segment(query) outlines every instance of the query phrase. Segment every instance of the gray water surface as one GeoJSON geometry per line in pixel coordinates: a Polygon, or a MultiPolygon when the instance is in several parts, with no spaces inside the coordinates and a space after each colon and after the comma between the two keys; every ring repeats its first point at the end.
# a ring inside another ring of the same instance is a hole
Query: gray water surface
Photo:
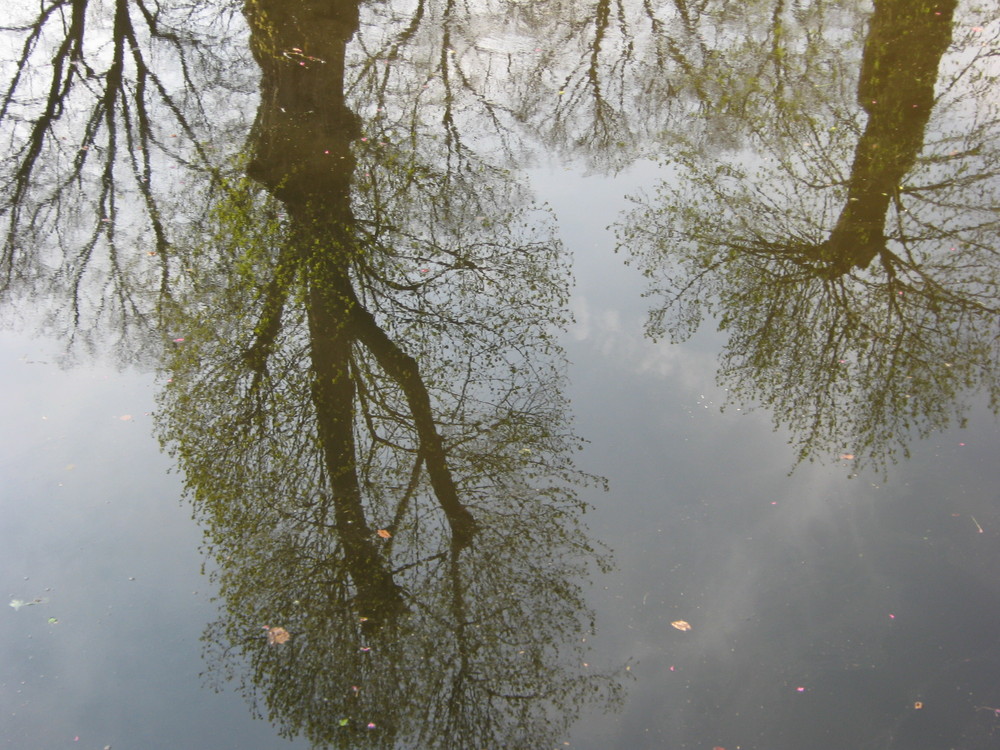
{"type": "Polygon", "coordinates": [[[0,367],[0,551],[6,605],[0,613],[0,745],[12,748],[690,748],[694,750],[970,750],[994,747],[1000,727],[1000,474],[997,469],[998,129],[996,2],[680,3],[554,6],[315,2],[108,4],[86,1],[0,10],[4,86],[0,367]]]}

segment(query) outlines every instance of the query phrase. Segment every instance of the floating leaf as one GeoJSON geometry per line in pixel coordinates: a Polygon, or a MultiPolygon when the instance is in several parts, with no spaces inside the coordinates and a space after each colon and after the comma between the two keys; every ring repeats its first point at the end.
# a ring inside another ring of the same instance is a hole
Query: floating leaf
{"type": "Polygon", "coordinates": [[[682,620],[679,620],[671,622],[671,626],[681,631],[690,631],[693,627],[686,621],[682,620]]]}
{"type": "Polygon", "coordinates": [[[392,537],[392,534],[387,530],[383,529],[379,529],[376,533],[380,537],[384,539],[388,539],[392,537]]]}
{"type": "Polygon", "coordinates": [[[278,626],[279,627],[267,627],[267,641],[269,645],[276,645],[286,643],[290,638],[290,633],[282,627],[278,626]]]}

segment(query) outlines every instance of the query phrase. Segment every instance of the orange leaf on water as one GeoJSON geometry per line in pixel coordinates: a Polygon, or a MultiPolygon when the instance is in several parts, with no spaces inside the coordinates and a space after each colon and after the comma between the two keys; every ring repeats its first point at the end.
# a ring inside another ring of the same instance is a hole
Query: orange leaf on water
{"type": "Polygon", "coordinates": [[[693,628],[687,621],[681,620],[671,622],[671,626],[681,631],[689,631],[693,628]]]}
{"type": "Polygon", "coordinates": [[[380,529],[376,532],[379,537],[384,539],[388,539],[392,537],[392,534],[388,531],[384,529],[380,529]]]}
{"type": "Polygon", "coordinates": [[[279,627],[270,627],[266,628],[267,632],[267,641],[269,645],[276,645],[286,643],[290,638],[290,633],[282,627],[278,626],[279,627]]]}

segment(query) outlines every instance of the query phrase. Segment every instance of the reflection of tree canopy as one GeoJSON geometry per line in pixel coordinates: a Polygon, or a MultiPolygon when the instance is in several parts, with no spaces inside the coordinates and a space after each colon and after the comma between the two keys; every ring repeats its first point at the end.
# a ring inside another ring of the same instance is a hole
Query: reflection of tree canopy
{"type": "Polygon", "coordinates": [[[0,31],[7,53],[1,64],[5,82],[0,103],[0,129],[5,155],[0,173],[3,242],[0,251],[0,295],[31,297],[35,307],[46,297],[52,299],[49,327],[70,338],[81,336],[88,345],[99,334],[117,333],[119,349],[129,350],[158,328],[159,307],[177,270],[172,263],[167,217],[181,190],[178,169],[207,170],[209,124],[221,137],[227,128],[215,100],[223,72],[226,76],[225,96],[236,105],[240,86],[233,59],[225,55],[232,13],[205,2],[170,8],[140,0],[48,0],[39,4],[9,3],[5,7],[7,23],[0,31]],[[126,341],[129,328],[144,334],[126,341]]]}
{"type": "Polygon", "coordinates": [[[780,113],[822,100],[827,86],[835,85],[838,48],[851,42],[865,15],[857,4],[819,0],[791,3],[780,0],[754,0],[736,3],[724,0],[641,2],[597,0],[588,4],[571,3],[519,6],[533,35],[534,50],[525,43],[510,55],[527,69],[525,74],[515,76],[517,116],[541,134],[547,146],[565,157],[584,156],[592,166],[608,169],[623,167],[638,157],[654,155],[662,141],[681,131],[711,149],[736,147],[752,125],[747,113],[764,110],[780,113]]]}
{"type": "MultiPolygon", "coordinates": [[[[963,393],[983,388],[997,407],[998,215],[997,93],[988,45],[951,43],[952,3],[883,2],[878,2],[869,25],[856,95],[866,118],[858,117],[853,103],[831,97],[824,107],[757,117],[751,148],[719,159],[680,142],[671,153],[676,176],[631,216],[619,235],[652,281],[651,294],[664,300],[651,314],[649,333],[683,339],[710,313],[729,334],[718,377],[742,401],[760,401],[774,410],[776,423],[791,426],[802,459],[818,451],[845,450],[880,464],[905,445],[911,429],[922,435],[943,427],[963,411],[963,393]]],[[[839,82],[808,81],[833,93],[842,88],[839,82]]]]}
{"type": "MultiPolygon", "coordinates": [[[[0,205],[3,228],[0,294],[5,302],[31,297],[35,308],[49,309],[48,327],[87,346],[114,341],[125,359],[142,343],[154,349],[163,341],[161,307],[185,271],[174,262],[172,236],[179,224],[198,221],[199,206],[186,199],[195,185],[219,178],[219,167],[241,142],[254,97],[254,77],[236,4],[210,1],[151,3],[141,0],[52,0],[10,7],[0,37],[5,49],[0,64],[4,85],[0,111],[5,160],[0,172],[4,197],[0,205]]],[[[340,63],[346,74],[338,94],[366,119],[367,137],[411,152],[415,119],[434,126],[418,132],[440,142],[441,155],[452,161],[471,146],[515,152],[519,144],[503,50],[481,45],[486,21],[496,30],[497,16],[450,4],[396,4],[355,7],[360,30],[340,63]]],[[[330,66],[303,48],[302,37],[270,52],[289,65],[315,70],[330,66]]],[[[323,88],[302,88],[294,95],[322,97],[323,88]]],[[[261,39],[258,53],[277,42],[261,39]]],[[[513,20],[522,12],[512,7],[507,10],[513,20]]],[[[250,16],[258,4],[246,4],[250,16]]]]}
{"type": "Polygon", "coordinates": [[[519,147],[503,52],[482,43],[483,16],[468,6],[251,1],[242,8],[249,34],[232,3],[54,0],[19,10],[2,32],[8,41],[0,131],[5,137],[3,303],[19,296],[45,299],[55,328],[89,343],[116,333],[123,358],[177,336],[167,356],[173,381],[162,396],[159,432],[180,463],[218,569],[226,614],[205,634],[213,666],[238,672],[244,689],[287,734],[303,732],[319,744],[358,745],[358,730],[375,745],[530,746],[558,735],[586,702],[603,700],[616,688],[581,665],[580,635],[588,626],[581,588],[596,555],[580,524],[575,484],[589,479],[576,470],[562,387],[562,354],[554,339],[564,322],[569,269],[543,212],[532,207],[510,173],[483,153],[512,155],[519,147]],[[294,634],[286,645],[267,647],[261,626],[281,624],[294,634]],[[246,142],[245,180],[231,178],[231,155],[246,142]],[[260,75],[259,98],[248,83],[260,75]]]}
{"type": "MultiPolygon", "coordinates": [[[[564,293],[554,242],[523,236],[516,223],[528,217],[507,185],[474,182],[480,196],[510,205],[510,217],[478,214],[481,206],[464,205],[462,181],[438,206],[435,236],[408,218],[421,193],[399,193],[405,204],[379,203],[383,232],[351,266],[351,277],[378,306],[362,332],[346,308],[336,320],[311,288],[331,271],[311,249],[290,262],[288,245],[324,238],[276,217],[281,209],[247,186],[218,208],[216,240],[194,254],[196,287],[181,307],[194,313],[176,323],[187,335],[176,354],[160,417],[164,438],[175,448],[219,568],[227,615],[207,634],[214,667],[250,665],[242,685],[248,696],[263,696],[269,716],[290,732],[305,731],[315,742],[352,746],[358,739],[338,723],[348,717],[352,728],[377,723],[382,745],[405,739],[419,746],[529,745],[566,725],[594,685],[571,655],[584,611],[579,581],[593,555],[576,519],[581,509],[571,487],[577,479],[560,387],[559,355],[533,305],[564,293]],[[478,530],[470,540],[454,527],[430,466],[428,430],[439,437],[439,460],[461,511],[471,514],[478,530]],[[330,386],[351,385],[350,414],[337,413],[320,393],[324,376],[330,386]],[[288,627],[294,640],[278,649],[264,646],[261,625],[288,627]],[[384,357],[383,346],[410,360],[414,369],[400,374],[384,357]],[[434,421],[413,407],[413,389],[426,393],[434,421]],[[271,324],[277,286],[282,287],[281,324],[271,324]],[[347,340],[343,361],[329,351],[339,337],[347,340]],[[468,228],[448,218],[479,215],[468,228]],[[387,529],[393,537],[382,541],[375,530],[387,529]]],[[[373,177],[393,168],[372,163],[373,177]]],[[[361,310],[361,295],[346,306],[361,310]]]]}
{"type": "Polygon", "coordinates": [[[244,694],[287,734],[303,733],[319,746],[533,746],[555,739],[587,703],[604,701],[615,685],[581,667],[581,636],[587,626],[581,583],[597,557],[580,524],[575,484],[588,479],[574,468],[556,333],[563,321],[569,274],[560,247],[511,175],[415,120],[410,136],[417,149],[360,135],[370,131],[344,103],[345,47],[359,19],[351,4],[300,4],[292,16],[282,4],[262,1],[248,7],[253,52],[262,69],[262,100],[249,144],[248,180],[231,186],[185,258],[192,286],[176,296],[174,326],[185,338],[174,351],[159,422],[162,438],[178,458],[217,567],[225,614],[205,634],[212,667],[239,679],[244,694]],[[262,627],[281,625],[293,634],[287,644],[267,646],[262,627]]]}

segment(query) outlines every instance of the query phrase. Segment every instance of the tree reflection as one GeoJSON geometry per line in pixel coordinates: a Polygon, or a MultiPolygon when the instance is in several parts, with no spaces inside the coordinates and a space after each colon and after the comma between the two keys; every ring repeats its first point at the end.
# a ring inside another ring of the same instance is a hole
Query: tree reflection
{"type": "Polygon", "coordinates": [[[510,174],[482,160],[453,138],[437,138],[416,118],[406,144],[373,138],[344,100],[347,43],[359,26],[358,6],[349,2],[288,4],[262,0],[247,5],[252,49],[262,71],[261,102],[247,149],[246,180],[231,184],[200,232],[212,236],[183,255],[192,286],[177,295],[172,328],[185,334],[170,358],[171,383],[161,398],[160,437],[178,459],[216,565],[224,612],[204,635],[212,673],[238,680],[244,695],[286,735],[304,734],[317,746],[532,747],[554,741],[587,704],[605,706],[618,692],[617,682],[582,663],[588,617],[581,587],[589,569],[605,562],[580,525],[576,484],[594,479],[577,472],[562,385],[562,357],[554,335],[563,322],[569,274],[557,241],[510,174]],[[293,634],[286,644],[268,646],[263,628],[279,626],[293,634]]]}
{"type": "Polygon", "coordinates": [[[8,24],[0,29],[9,56],[1,62],[5,85],[0,96],[0,134],[4,138],[5,158],[0,168],[2,239],[0,250],[0,296],[6,301],[30,299],[34,313],[47,312],[43,325],[67,340],[67,348],[115,349],[124,360],[158,351],[163,342],[161,308],[179,271],[172,261],[169,220],[184,175],[170,169],[212,175],[209,153],[218,144],[207,135],[209,122],[222,144],[229,124],[215,107],[222,71],[226,71],[225,96],[235,105],[241,96],[238,57],[225,54],[240,47],[225,43],[237,35],[230,28],[232,12],[207,1],[174,8],[138,0],[49,0],[34,4],[8,4],[8,24]]]}
{"type": "Polygon", "coordinates": [[[710,150],[737,148],[754,128],[752,113],[765,111],[780,117],[822,101],[828,86],[835,85],[842,48],[865,18],[864,4],[824,0],[790,3],[780,0],[758,0],[736,3],[726,0],[661,0],[595,0],[589,3],[550,3],[528,6],[516,4],[524,36],[532,35],[510,54],[525,70],[512,81],[516,116],[564,159],[583,159],[601,172],[624,168],[640,157],[654,158],[679,132],[710,150]]]}
{"type": "Polygon", "coordinates": [[[683,339],[710,313],[729,334],[718,378],[742,402],[759,401],[774,410],[776,425],[790,426],[800,459],[844,450],[879,466],[905,452],[911,431],[923,436],[962,416],[967,395],[981,388],[998,408],[996,313],[998,306],[996,142],[999,128],[995,79],[988,66],[989,52],[970,31],[957,43],[951,39],[954,2],[910,2],[876,1],[865,42],[856,97],[867,118],[862,127],[850,102],[835,99],[839,81],[806,80],[807,86],[832,92],[825,106],[748,115],[754,148],[720,158],[692,146],[671,151],[678,178],[631,216],[618,235],[653,282],[651,292],[664,300],[650,315],[649,333],[683,339]]]}

